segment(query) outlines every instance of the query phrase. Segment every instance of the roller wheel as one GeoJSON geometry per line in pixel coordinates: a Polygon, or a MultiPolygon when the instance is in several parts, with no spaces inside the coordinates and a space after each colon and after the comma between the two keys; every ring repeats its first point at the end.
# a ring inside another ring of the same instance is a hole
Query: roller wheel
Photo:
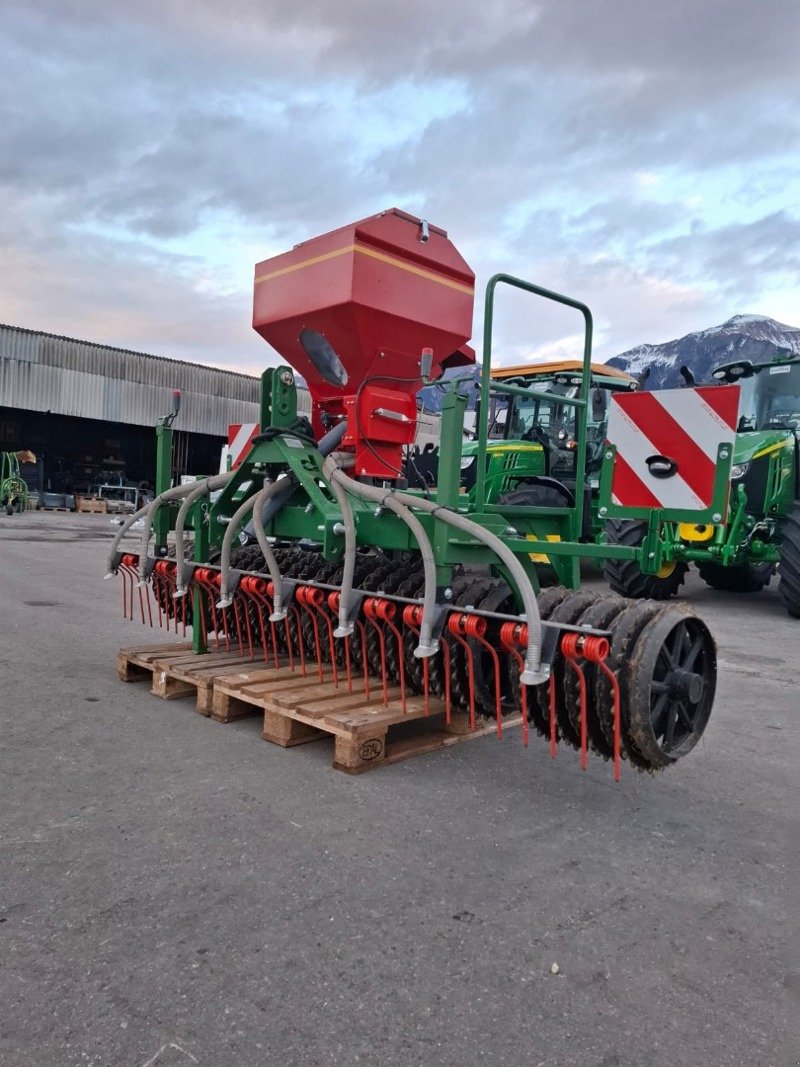
{"type": "MultiPolygon", "coordinates": [[[[607,760],[613,756],[613,746],[606,737],[598,710],[599,698],[597,689],[600,670],[595,664],[584,662],[582,666],[586,684],[586,704],[587,736],[589,747],[607,760]]],[[[596,601],[577,620],[578,625],[600,630],[608,630],[612,628],[614,621],[629,605],[625,599],[613,596],[606,596],[596,601]]],[[[563,698],[572,731],[580,739],[580,685],[578,677],[573,669],[568,666],[564,673],[563,698]]]]}
{"type": "MultiPolygon", "coordinates": [[[[626,607],[613,622],[610,652],[605,664],[618,676],[620,691],[620,745],[622,754],[628,757],[632,764],[643,770],[651,769],[649,763],[641,758],[638,750],[627,743],[627,713],[630,703],[627,685],[628,677],[624,668],[633,654],[640,635],[647,624],[660,614],[663,606],[652,600],[645,600],[626,607]]],[[[598,722],[608,748],[613,752],[614,723],[613,708],[613,692],[611,683],[604,672],[598,672],[595,687],[598,722]]]]}
{"type": "Polygon", "coordinates": [[[780,554],[780,574],[779,593],[790,616],[800,619],[800,507],[796,506],[787,516],[782,525],[782,540],[780,554]]]}
{"type": "MultiPolygon", "coordinates": [[[[676,595],[684,581],[688,567],[686,563],[674,561],[668,564],[657,575],[645,574],[635,560],[607,559],[604,564],[604,576],[613,591],[628,598],[664,600],[676,595]]],[[[606,525],[607,542],[611,544],[638,547],[644,539],[647,528],[645,523],[628,520],[610,520],[606,525]]]]}
{"type": "MultiPolygon", "coordinates": [[[[494,658],[478,641],[468,641],[472,649],[476,713],[487,718],[495,718],[497,713],[494,658]]],[[[515,693],[517,672],[512,667],[511,659],[502,649],[499,636],[501,624],[496,620],[489,619],[485,638],[492,647],[498,650],[498,660],[500,671],[501,714],[507,715],[516,709],[515,693]]],[[[473,606],[488,611],[514,615],[517,611],[516,599],[508,584],[500,579],[487,579],[483,585],[478,598],[473,601],[473,606]]]]}
{"type": "Polygon", "coordinates": [[[709,586],[717,590],[741,593],[758,592],[769,584],[775,569],[774,564],[767,562],[760,563],[748,563],[738,566],[727,566],[711,563],[701,563],[698,568],[700,576],[709,586]]]}
{"type": "Polygon", "coordinates": [[[707,724],[714,698],[716,682],[716,648],[712,637],[703,621],[687,609],[672,606],[663,608],[641,631],[632,654],[623,667],[627,697],[627,741],[629,752],[635,752],[640,760],[654,770],[668,766],[693,749],[702,735],[707,724]]]}
{"type": "MultiPolygon", "coordinates": [[[[549,693],[548,682],[536,686],[527,687],[526,693],[527,699],[528,719],[540,735],[549,736],[549,693]]],[[[537,600],[541,622],[548,621],[552,613],[573,591],[561,586],[554,586],[546,589],[538,595],[537,600]]]]}
{"type": "MultiPolygon", "coordinates": [[[[580,741],[579,733],[573,729],[563,698],[565,672],[570,670],[559,650],[554,657],[551,669],[556,691],[557,735],[577,747],[580,741]]],[[[549,622],[574,625],[586,610],[598,599],[597,594],[584,591],[570,591],[554,608],[549,615],[549,622]]],[[[537,705],[538,719],[544,724],[543,735],[549,739],[550,733],[549,707],[550,703],[550,683],[536,687],[533,691],[533,699],[537,705]]]]}

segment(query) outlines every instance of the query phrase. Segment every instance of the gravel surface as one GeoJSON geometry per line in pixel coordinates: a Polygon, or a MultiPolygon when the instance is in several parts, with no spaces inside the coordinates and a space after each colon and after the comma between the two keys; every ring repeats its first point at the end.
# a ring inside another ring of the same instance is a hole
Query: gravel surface
{"type": "Polygon", "coordinates": [[[616,786],[609,765],[594,758],[582,773],[575,752],[563,749],[554,762],[540,738],[524,750],[514,730],[353,778],[332,770],[326,741],[283,751],[260,740],[256,718],[224,726],[196,715],[191,699],[163,702],[115,676],[119,646],[153,643],[153,633],[121,619],[118,582],[101,582],[112,525],[107,517],[47,513],[0,518],[0,716],[2,723],[0,918],[0,1063],[3,1067],[303,1065],[685,1065],[782,1067],[799,1062],[789,1020],[797,1018],[797,808],[800,624],[785,616],[775,590],[739,597],[713,592],[691,577],[685,597],[704,615],[718,641],[721,664],[717,703],[702,745],[662,776],[639,776],[626,765],[616,786]]]}

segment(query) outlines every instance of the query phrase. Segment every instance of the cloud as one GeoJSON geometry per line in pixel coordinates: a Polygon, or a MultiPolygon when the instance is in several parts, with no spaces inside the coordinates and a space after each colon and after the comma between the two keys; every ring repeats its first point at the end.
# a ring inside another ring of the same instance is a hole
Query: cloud
{"type": "MultiPolygon", "coordinates": [[[[198,359],[258,366],[270,351],[248,332],[252,263],[307,237],[396,203],[446,227],[482,280],[501,268],[573,294],[593,305],[598,323],[598,351],[607,356],[654,335],[674,336],[788,292],[797,269],[800,86],[793,67],[800,12],[794,0],[733,7],[727,0],[650,5],[634,0],[484,0],[412,0],[391,6],[370,0],[228,0],[141,0],[135,5],[85,0],[7,0],[0,11],[4,89],[0,113],[0,183],[8,208],[0,226],[5,254],[0,273],[8,310],[28,325],[198,359]],[[49,293],[40,281],[56,268],[59,280],[49,293]]],[[[546,307],[517,305],[499,327],[499,345],[508,354],[568,347],[575,337],[575,322],[546,307]]]]}

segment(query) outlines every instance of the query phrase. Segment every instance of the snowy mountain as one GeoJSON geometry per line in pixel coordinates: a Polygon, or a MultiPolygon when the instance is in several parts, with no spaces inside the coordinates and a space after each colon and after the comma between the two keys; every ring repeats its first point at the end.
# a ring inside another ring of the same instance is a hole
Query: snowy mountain
{"type": "Polygon", "coordinates": [[[649,366],[650,372],[646,385],[649,390],[684,385],[679,370],[683,364],[692,371],[698,384],[711,381],[711,374],[716,365],[743,360],[755,362],[767,362],[777,355],[787,353],[800,354],[800,328],[785,325],[765,316],[746,314],[734,316],[719,326],[688,334],[681,338],[660,344],[641,344],[609,360],[609,364],[637,376],[649,366]]]}

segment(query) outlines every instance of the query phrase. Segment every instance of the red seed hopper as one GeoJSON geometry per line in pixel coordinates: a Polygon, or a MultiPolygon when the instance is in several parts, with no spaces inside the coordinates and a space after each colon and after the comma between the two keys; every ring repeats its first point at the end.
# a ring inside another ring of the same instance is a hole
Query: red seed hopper
{"type": "Polygon", "coordinates": [[[355,451],[356,474],[391,479],[399,476],[403,446],[413,442],[416,424],[416,394],[422,384],[421,354],[426,348],[431,354],[430,378],[437,378],[444,368],[474,362],[474,353],[466,344],[471,335],[475,276],[443,230],[394,208],[297,245],[290,251],[256,265],[253,327],[305,379],[314,403],[314,421],[317,432],[347,414],[349,427],[343,445],[355,451]]]}

